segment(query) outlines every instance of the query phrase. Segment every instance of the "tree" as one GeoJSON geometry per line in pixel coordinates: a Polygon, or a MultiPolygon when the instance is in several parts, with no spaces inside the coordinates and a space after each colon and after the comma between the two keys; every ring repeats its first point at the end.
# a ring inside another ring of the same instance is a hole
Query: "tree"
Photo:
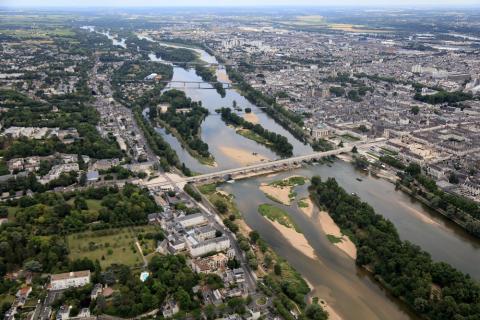
{"type": "Polygon", "coordinates": [[[248,107],[243,110],[245,110],[245,114],[246,112],[247,114],[252,112],[252,109],[249,107],[248,107]]]}
{"type": "Polygon", "coordinates": [[[413,106],[410,110],[410,112],[414,115],[418,115],[418,114],[420,110],[421,109],[417,106],[413,106]]]}
{"type": "Polygon", "coordinates": [[[421,168],[419,164],[415,163],[410,163],[405,170],[405,172],[409,174],[409,175],[413,177],[417,177],[421,172],[421,168]]]}
{"type": "Polygon", "coordinates": [[[352,153],[358,153],[358,150],[356,146],[355,145],[352,149],[352,153]]]}
{"type": "Polygon", "coordinates": [[[228,212],[228,207],[225,201],[218,199],[220,200],[215,201],[214,206],[215,204],[216,209],[222,214],[224,214],[228,212]]]}
{"type": "Polygon", "coordinates": [[[80,186],[85,186],[87,182],[87,176],[85,172],[82,172],[82,173],[80,177],[79,182],[80,186]]]}
{"type": "Polygon", "coordinates": [[[453,184],[457,184],[459,183],[459,179],[457,175],[453,172],[449,175],[449,182],[453,184]]]}
{"type": "Polygon", "coordinates": [[[307,319],[316,320],[327,320],[328,318],[328,313],[317,303],[313,303],[309,305],[308,305],[305,311],[305,315],[307,319]]]}
{"type": "Polygon", "coordinates": [[[258,232],[259,231],[254,230],[249,233],[250,241],[253,243],[257,243],[258,239],[259,241],[260,236],[258,232]]]}
{"type": "Polygon", "coordinates": [[[29,260],[25,262],[23,267],[28,271],[33,272],[41,272],[43,268],[40,262],[36,260],[29,260]]]}
{"type": "Polygon", "coordinates": [[[274,273],[278,276],[280,276],[282,273],[282,269],[280,264],[278,263],[277,262],[274,266],[274,273]]]}

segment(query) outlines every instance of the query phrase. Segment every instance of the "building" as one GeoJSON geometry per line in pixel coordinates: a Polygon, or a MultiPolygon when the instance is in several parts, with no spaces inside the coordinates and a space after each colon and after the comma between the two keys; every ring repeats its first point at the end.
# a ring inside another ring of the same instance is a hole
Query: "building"
{"type": "Polygon", "coordinates": [[[172,300],[168,300],[164,305],[162,308],[162,313],[164,318],[169,318],[173,316],[179,312],[179,308],[178,304],[174,301],[172,300]]]}
{"type": "Polygon", "coordinates": [[[206,224],[207,220],[205,216],[201,213],[197,213],[197,214],[186,215],[186,216],[177,218],[177,222],[184,228],[188,228],[199,225],[206,224]]]}
{"type": "Polygon", "coordinates": [[[327,137],[330,136],[331,132],[331,131],[327,126],[320,124],[318,124],[314,129],[313,127],[311,134],[314,139],[322,139],[327,137]]]}
{"type": "Polygon", "coordinates": [[[189,252],[192,257],[199,257],[208,254],[208,253],[224,251],[230,248],[230,241],[228,237],[224,236],[219,237],[200,242],[199,242],[189,235],[187,238],[187,248],[189,252]]]}
{"type": "Polygon", "coordinates": [[[62,290],[70,288],[79,287],[83,286],[90,283],[90,273],[89,269],[84,271],[72,272],[51,275],[50,290],[62,290]]]}

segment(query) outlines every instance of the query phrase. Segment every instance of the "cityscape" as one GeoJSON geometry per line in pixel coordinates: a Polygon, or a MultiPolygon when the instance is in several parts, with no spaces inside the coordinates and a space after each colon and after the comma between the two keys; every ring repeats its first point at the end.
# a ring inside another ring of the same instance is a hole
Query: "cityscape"
{"type": "Polygon", "coordinates": [[[237,319],[334,320],[480,320],[480,5],[475,2],[423,1],[410,5],[379,4],[374,1],[317,3],[308,1],[218,3],[207,0],[172,3],[136,1],[68,3],[64,1],[0,1],[0,316],[7,320],[237,319]]]}

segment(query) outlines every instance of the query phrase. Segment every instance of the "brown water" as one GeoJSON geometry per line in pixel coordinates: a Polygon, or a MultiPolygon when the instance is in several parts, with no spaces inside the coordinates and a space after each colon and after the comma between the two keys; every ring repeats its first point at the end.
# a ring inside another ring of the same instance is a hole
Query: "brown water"
{"type": "MultiPolygon", "coordinates": [[[[416,319],[409,309],[402,303],[388,294],[363,269],[356,267],[353,260],[329,242],[315,217],[309,218],[295,206],[283,206],[268,199],[258,188],[260,184],[294,175],[300,175],[308,177],[319,175],[324,179],[328,177],[335,177],[341,186],[350,192],[354,192],[374,207],[376,211],[392,221],[396,226],[402,239],[411,241],[430,253],[435,260],[448,262],[462,271],[469,273],[476,279],[480,279],[478,267],[480,263],[480,247],[479,242],[451,223],[430,212],[419,203],[412,202],[408,196],[395,190],[393,185],[386,181],[367,176],[357,171],[348,163],[338,161],[330,166],[325,165],[311,166],[269,177],[260,177],[222,185],[221,189],[234,195],[239,208],[249,226],[258,231],[280,256],[284,257],[314,286],[314,294],[328,301],[337,312],[346,319],[416,319]],[[277,230],[258,213],[258,206],[263,203],[270,203],[280,206],[289,212],[292,217],[298,224],[319,258],[318,260],[311,260],[293,247],[277,230]],[[356,181],[357,176],[361,178],[362,182],[356,181]]],[[[299,199],[308,195],[307,186],[295,188],[299,199]]]]}

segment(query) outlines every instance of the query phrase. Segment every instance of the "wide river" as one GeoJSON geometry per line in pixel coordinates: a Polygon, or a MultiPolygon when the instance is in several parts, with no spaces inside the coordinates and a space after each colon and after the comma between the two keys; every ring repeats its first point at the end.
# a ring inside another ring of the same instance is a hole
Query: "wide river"
{"type": "MultiPolygon", "coordinates": [[[[313,165],[271,176],[264,176],[222,185],[222,189],[234,195],[239,208],[249,226],[258,231],[265,240],[275,249],[278,254],[288,260],[313,286],[314,294],[328,301],[337,312],[345,319],[417,319],[404,305],[384,291],[367,273],[356,267],[354,261],[330,243],[315,218],[307,218],[295,205],[282,207],[287,210],[298,224],[319,258],[314,260],[304,255],[297,249],[258,213],[258,206],[263,203],[273,203],[258,188],[261,183],[293,175],[333,177],[349,192],[354,192],[363,200],[372,205],[377,212],[393,222],[402,238],[418,245],[430,254],[434,260],[446,262],[480,281],[480,242],[452,223],[431,211],[401,192],[395,190],[394,185],[384,180],[375,178],[355,170],[350,164],[341,161],[337,161],[331,165],[313,165]]],[[[226,127],[214,110],[221,107],[230,107],[235,100],[240,108],[250,107],[262,126],[287,137],[294,147],[294,154],[298,155],[312,152],[311,148],[300,142],[254,105],[250,103],[235,90],[229,90],[223,99],[215,90],[194,88],[175,85],[194,100],[201,101],[203,106],[209,109],[211,113],[202,124],[202,139],[209,144],[210,150],[217,162],[218,167],[210,167],[201,164],[184,151],[177,140],[160,128],[156,128],[175,149],[183,162],[195,172],[206,172],[235,167],[245,163],[241,158],[230,153],[232,149],[249,153],[255,152],[269,159],[278,158],[273,152],[266,148],[237,134],[234,129],[226,127]]],[[[178,67],[174,67],[173,81],[202,81],[192,68],[188,70],[178,67]]],[[[203,50],[195,49],[204,61],[216,64],[216,59],[203,50]]],[[[307,195],[307,186],[296,187],[297,199],[307,195]]],[[[228,81],[225,71],[220,67],[216,74],[223,81],[228,81]]],[[[201,88],[209,88],[209,84],[203,83],[201,88]]],[[[151,60],[159,60],[151,54],[151,60]]]]}

